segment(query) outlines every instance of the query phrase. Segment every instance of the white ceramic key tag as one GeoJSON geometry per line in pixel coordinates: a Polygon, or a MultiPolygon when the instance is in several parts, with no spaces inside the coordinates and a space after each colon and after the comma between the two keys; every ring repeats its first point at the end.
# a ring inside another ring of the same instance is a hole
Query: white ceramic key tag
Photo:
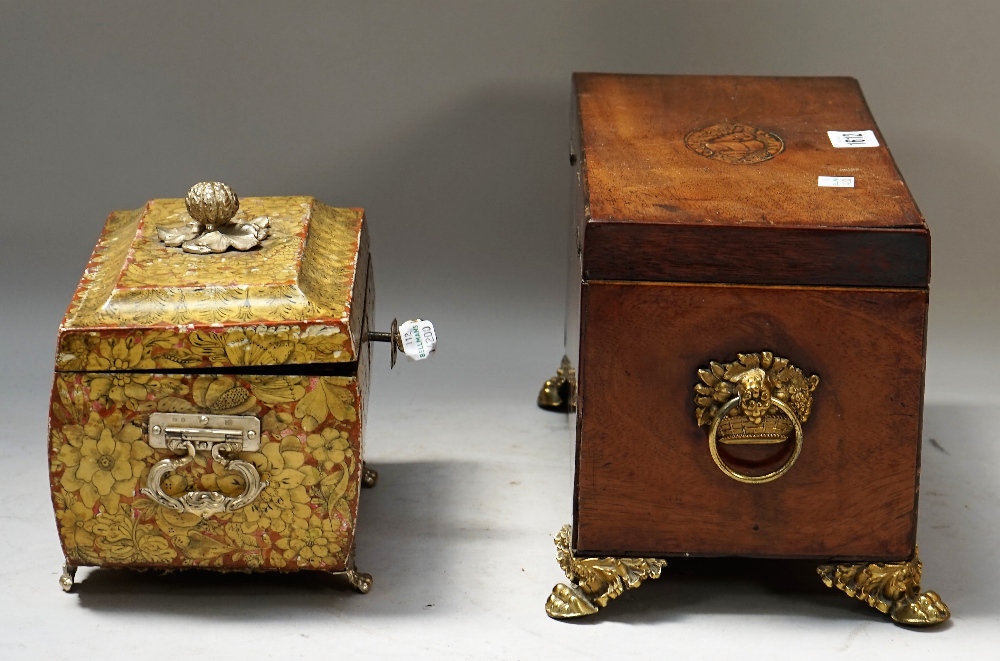
{"type": "Polygon", "coordinates": [[[389,333],[371,332],[367,334],[368,341],[376,341],[389,342],[391,346],[391,368],[396,364],[397,351],[402,351],[409,361],[415,361],[423,360],[431,356],[436,349],[437,339],[434,326],[431,321],[422,319],[408,320],[401,324],[394,318],[389,333]]]}

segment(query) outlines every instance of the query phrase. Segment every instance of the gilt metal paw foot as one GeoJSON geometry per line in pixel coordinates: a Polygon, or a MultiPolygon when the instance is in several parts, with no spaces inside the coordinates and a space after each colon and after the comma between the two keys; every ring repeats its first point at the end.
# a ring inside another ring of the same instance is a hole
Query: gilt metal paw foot
{"type": "Polygon", "coordinates": [[[537,403],[540,408],[558,412],[565,412],[574,411],[576,406],[576,373],[568,357],[564,356],[555,376],[545,382],[538,394],[537,403]]]}

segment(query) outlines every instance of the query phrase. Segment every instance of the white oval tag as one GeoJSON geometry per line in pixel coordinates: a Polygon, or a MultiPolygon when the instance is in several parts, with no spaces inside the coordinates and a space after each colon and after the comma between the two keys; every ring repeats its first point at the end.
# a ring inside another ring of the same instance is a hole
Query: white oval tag
{"type": "Polygon", "coordinates": [[[426,359],[435,351],[437,339],[433,323],[427,320],[416,319],[403,322],[399,324],[399,332],[402,343],[402,349],[408,360],[415,361],[426,359]]]}

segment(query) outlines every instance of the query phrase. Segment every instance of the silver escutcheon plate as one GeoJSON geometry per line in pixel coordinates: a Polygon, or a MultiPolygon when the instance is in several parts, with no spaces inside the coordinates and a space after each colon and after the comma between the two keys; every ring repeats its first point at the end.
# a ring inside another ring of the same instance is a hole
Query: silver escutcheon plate
{"type": "Polygon", "coordinates": [[[221,513],[235,511],[253,502],[268,485],[261,477],[254,464],[237,458],[240,452],[260,450],[260,420],[252,416],[170,413],[151,413],[148,425],[150,447],[172,451],[181,456],[163,459],[150,468],[146,484],[140,491],[154,501],[176,511],[196,514],[204,518],[221,513]],[[237,496],[227,496],[219,492],[203,491],[189,491],[174,497],[164,491],[163,481],[168,474],[190,463],[198,452],[210,453],[214,462],[240,475],[245,485],[245,491],[237,496]]]}
{"type": "Polygon", "coordinates": [[[210,451],[216,443],[241,443],[241,451],[257,451],[260,447],[260,420],[254,416],[155,412],[151,414],[149,420],[149,443],[152,448],[171,449],[168,441],[189,441],[193,443],[196,451],[210,451]]]}

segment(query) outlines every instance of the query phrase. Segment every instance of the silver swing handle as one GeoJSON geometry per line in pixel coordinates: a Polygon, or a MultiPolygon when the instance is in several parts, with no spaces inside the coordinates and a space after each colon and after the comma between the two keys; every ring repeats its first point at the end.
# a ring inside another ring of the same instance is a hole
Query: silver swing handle
{"type": "Polygon", "coordinates": [[[252,503],[269,484],[262,480],[254,464],[239,459],[227,458],[223,453],[235,454],[244,451],[254,451],[260,448],[260,422],[255,416],[242,416],[154,413],[149,417],[150,447],[172,450],[184,456],[160,460],[150,469],[146,485],[141,492],[154,501],[176,511],[196,514],[204,518],[220,513],[235,511],[252,503]],[[198,451],[209,451],[215,461],[242,476],[246,486],[242,494],[233,497],[211,491],[191,491],[175,499],[162,489],[162,482],[168,474],[190,463],[198,451]]]}

